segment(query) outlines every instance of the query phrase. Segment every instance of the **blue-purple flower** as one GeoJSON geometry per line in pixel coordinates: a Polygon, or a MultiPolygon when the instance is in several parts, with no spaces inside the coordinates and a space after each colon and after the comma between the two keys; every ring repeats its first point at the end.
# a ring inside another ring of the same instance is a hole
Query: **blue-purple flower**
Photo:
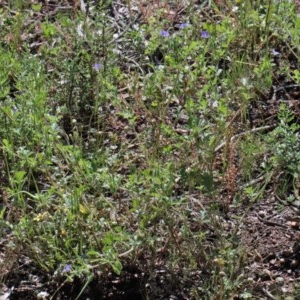
{"type": "Polygon", "coordinates": [[[179,25],[179,29],[183,29],[189,26],[189,24],[187,23],[182,23],[179,25]]]}
{"type": "Polygon", "coordinates": [[[271,55],[275,56],[279,56],[280,54],[280,52],[279,52],[274,49],[271,50],[271,55]]]}
{"type": "Polygon", "coordinates": [[[95,63],[93,66],[93,68],[95,71],[99,71],[101,69],[103,65],[99,63],[95,63]]]}
{"type": "Polygon", "coordinates": [[[205,30],[201,32],[201,37],[206,39],[210,37],[210,34],[205,30]]]}
{"type": "Polygon", "coordinates": [[[72,265],[70,264],[66,264],[63,270],[62,269],[62,273],[65,273],[70,271],[72,267],[72,265]]]}
{"type": "Polygon", "coordinates": [[[160,33],[161,36],[164,37],[169,37],[169,32],[165,30],[161,30],[160,33]]]}

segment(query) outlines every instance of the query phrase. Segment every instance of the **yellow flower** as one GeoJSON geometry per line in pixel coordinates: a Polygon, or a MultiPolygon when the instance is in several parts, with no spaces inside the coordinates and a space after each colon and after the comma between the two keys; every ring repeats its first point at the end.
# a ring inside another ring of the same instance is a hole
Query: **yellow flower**
{"type": "Polygon", "coordinates": [[[79,204],[79,209],[81,213],[85,215],[89,213],[89,211],[87,207],[85,205],[79,204]]]}
{"type": "Polygon", "coordinates": [[[32,220],[39,222],[45,220],[47,218],[48,218],[49,215],[48,212],[42,212],[44,213],[40,213],[32,220]]]}

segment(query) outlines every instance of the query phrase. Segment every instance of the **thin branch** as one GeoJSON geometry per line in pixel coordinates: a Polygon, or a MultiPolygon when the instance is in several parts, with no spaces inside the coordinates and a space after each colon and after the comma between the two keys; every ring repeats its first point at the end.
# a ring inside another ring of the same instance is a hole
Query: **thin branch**
{"type": "MultiPolygon", "coordinates": [[[[232,142],[236,139],[245,135],[257,132],[263,131],[274,128],[276,126],[274,123],[273,125],[269,125],[256,128],[251,129],[251,130],[240,133],[235,135],[231,137],[230,142],[232,142]]],[[[215,153],[219,151],[225,146],[227,142],[225,141],[223,141],[220,145],[216,147],[214,151],[215,153]]]]}

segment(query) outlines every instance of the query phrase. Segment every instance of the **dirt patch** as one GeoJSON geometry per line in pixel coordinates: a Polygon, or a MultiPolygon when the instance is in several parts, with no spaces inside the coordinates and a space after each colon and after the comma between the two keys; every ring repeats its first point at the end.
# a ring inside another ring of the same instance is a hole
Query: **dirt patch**
{"type": "Polygon", "coordinates": [[[249,276],[249,280],[252,280],[256,288],[268,296],[273,295],[295,293],[295,289],[299,288],[300,280],[299,276],[300,272],[300,256],[299,252],[300,248],[300,238],[298,210],[290,206],[285,206],[273,197],[255,204],[250,208],[247,209],[238,233],[241,241],[245,246],[251,262],[248,267],[249,276]]]}

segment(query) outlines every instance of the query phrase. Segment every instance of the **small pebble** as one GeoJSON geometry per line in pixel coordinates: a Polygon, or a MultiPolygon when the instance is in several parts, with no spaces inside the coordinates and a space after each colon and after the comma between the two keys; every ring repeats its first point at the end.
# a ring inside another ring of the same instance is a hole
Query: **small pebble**
{"type": "Polygon", "coordinates": [[[267,269],[263,269],[261,276],[263,279],[270,279],[271,277],[271,271],[270,271],[267,269]]]}
{"type": "Polygon", "coordinates": [[[277,277],[276,280],[276,282],[282,285],[283,283],[284,285],[284,278],[282,277],[277,277]]]}
{"type": "Polygon", "coordinates": [[[41,292],[37,294],[37,299],[42,300],[50,299],[49,298],[49,293],[45,292],[41,292]]]}
{"type": "Polygon", "coordinates": [[[294,258],[291,262],[291,267],[295,268],[296,267],[299,265],[299,261],[295,259],[294,258]]]}
{"type": "Polygon", "coordinates": [[[279,260],[280,264],[284,264],[285,263],[285,259],[281,258],[279,260]]]}

